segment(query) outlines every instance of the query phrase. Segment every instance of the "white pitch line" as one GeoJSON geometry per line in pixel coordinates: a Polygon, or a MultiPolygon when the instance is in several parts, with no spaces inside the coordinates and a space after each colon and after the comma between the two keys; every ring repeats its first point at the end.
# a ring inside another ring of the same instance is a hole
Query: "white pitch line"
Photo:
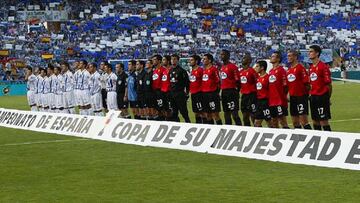
{"type": "Polygon", "coordinates": [[[56,140],[42,141],[28,142],[18,143],[14,143],[4,144],[0,145],[1,146],[12,146],[27,145],[38,144],[55,143],[69,142],[76,141],[81,141],[90,140],[88,139],[83,138],[79,139],[75,139],[61,140],[56,140]]]}

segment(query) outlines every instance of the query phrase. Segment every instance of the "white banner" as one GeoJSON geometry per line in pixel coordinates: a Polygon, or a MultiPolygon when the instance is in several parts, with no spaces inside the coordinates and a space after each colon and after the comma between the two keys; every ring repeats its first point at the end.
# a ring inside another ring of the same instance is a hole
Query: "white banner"
{"type": "Polygon", "coordinates": [[[311,165],[327,167],[360,170],[360,133],[329,132],[309,130],[280,129],[260,128],[238,126],[194,124],[124,119],[118,118],[118,112],[109,112],[106,117],[101,117],[61,114],[0,109],[0,126],[51,133],[61,134],[121,143],[186,150],[206,153],[282,162],[287,163],[311,165]]]}

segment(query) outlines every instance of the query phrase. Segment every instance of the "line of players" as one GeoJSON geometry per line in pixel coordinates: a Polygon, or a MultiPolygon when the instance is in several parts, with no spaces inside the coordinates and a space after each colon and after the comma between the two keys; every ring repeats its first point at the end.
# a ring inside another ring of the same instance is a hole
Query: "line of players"
{"type": "Polygon", "coordinates": [[[179,56],[175,54],[171,56],[164,56],[156,55],[147,61],[135,60],[130,61],[128,67],[129,73],[125,74],[123,64],[117,64],[114,72],[111,64],[103,61],[100,65],[101,74],[97,70],[96,63],[88,64],[84,60],[75,63],[76,72],[72,74],[69,70],[69,64],[65,62],[59,67],[50,66],[46,69],[40,69],[40,73],[36,77],[29,68],[26,78],[28,82],[28,100],[32,110],[71,113],[75,113],[75,105],[79,108],[80,114],[87,115],[103,115],[103,109],[114,110],[121,110],[122,117],[129,118],[128,105],[136,119],[179,121],[179,111],[186,122],[191,122],[188,115],[187,102],[190,93],[192,104],[192,109],[195,114],[196,123],[217,124],[223,124],[220,117],[221,105],[224,112],[225,124],[232,124],[233,119],[236,125],[255,126],[261,127],[264,119],[269,127],[278,128],[278,127],[289,128],[286,117],[288,113],[288,105],[290,101],[290,112],[293,124],[295,128],[311,129],[308,119],[309,106],[308,102],[310,97],[311,113],[314,129],[331,131],[328,121],[331,117],[330,108],[330,99],[332,90],[330,69],[326,64],[320,61],[321,47],[314,45],[309,48],[309,57],[313,62],[308,72],[298,61],[298,52],[290,50],[287,54],[289,65],[287,72],[280,64],[282,60],[280,52],[274,52],[270,58],[273,68],[267,73],[267,63],[263,61],[257,61],[254,68],[250,67],[252,60],[250,53],[244,56],[241,70],[234,64],[230,62],[230,53],[226,50],[221,51],[220,58],[223,63],[220,70],[214,65],[214,57],[210,54],[205,54],[202,58],[196,54],[190,57],[191,74],[189,74],[179,66],[179,56]],[[238,112],[240,109],[243,115],[242,122],[238,112]],[[240,92],[241,94],[241,109],[240,106],[240,92]],[[202,61],[203,67],[199,66],[202,61]]]}

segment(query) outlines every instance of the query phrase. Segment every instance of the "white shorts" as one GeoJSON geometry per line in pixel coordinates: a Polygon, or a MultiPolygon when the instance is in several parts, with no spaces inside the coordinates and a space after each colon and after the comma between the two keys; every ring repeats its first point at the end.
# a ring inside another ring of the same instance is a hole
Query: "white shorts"
{"type": "Polygon", "coordinates": [[[48,104],[50,109],[52,109],[56,108],[56,103],[55,94],[53,93],[49,93],[47,94],[48,100],[48,104]]]}
{"type": "Polygon", "coordinates": [[[71,108],[75,106],[75,102],[74,93],[73,91],[68,91],[70,92],[64,92],[63,95],[63,104],[64,108],[71,108]]]}
{"type": "Polygon", "coordinates": [[[63,101],[63,94],[55,94],[55,108],[60,109],[60,108],[64,108],[63,101]]]}
{"type": "Polygon", "coordinates": [[[115,92],[107,92],[107,106],[108,110],[118,110],[117,99],[117,93],[115,92]]]}
{"type": "Polygon", "coordinates": [[[346,79],[346,71],[341,71],[341,77],[342,79],[346,79]]]}
{"type": "Polygon", "coordinates": [[[79,91],[80,99],[80,106],[84,106],[89,105],[91,104],[90,99],[91,101],[90,96],[91,98],[89,91],[87,90],[81,90],[79,91]]]}
{"type": "Polygon", "coordinates": [[[94,111],[101,111],[103,108],[102,96],[100,92],[98,93],[97,93],[91,96],[91,107],[92,107],[94,111]]]}
{"type": "Polygon", "coordinates": [[[36,100],[34,91],[28,91],[27,94],[27,98],[29,106],[37,105],[36,104],[36,100]]]}
{"type": "Polygon", "coordinates": [[[48,94],[41,94],[41,101],[42,107],[49,107],[48,96],[48,94]]]}
{"type": "Polygon", "coordinates": [[[79,89],[75,89],[74,92],[75,105],[78,106],[82,105],[81,104],[81,100],[80,91],[79,89]]]}
{"type": "Polygon", "coordinates": [[[41,106],[41,94],[38,93],[37,95],[35,92],[35,101],[37,106],[41,106]]]}

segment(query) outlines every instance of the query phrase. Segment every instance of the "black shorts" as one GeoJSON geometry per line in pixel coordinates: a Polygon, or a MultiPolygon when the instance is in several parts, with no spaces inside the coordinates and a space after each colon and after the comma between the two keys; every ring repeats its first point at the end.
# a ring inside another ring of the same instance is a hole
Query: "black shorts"
{"type": "Polygon", "coordinates": [[[330,102],[330,98],[329,93],[327,93],[323,95],[311,95],[310,100],[311,112],[311,116],[313,120],[327,120],[331,119],[330,102]]]}
{"type": "Polygon", "coordinates": [[[290,96],[290,114],[291,116],[308,115],[309,113],[308,96],[309,95],[306,95],[302,96],[290,96]]]}
{"type": "Polygon", "coordinates": [[[164,109],[164,101],[163,99],[164,95],[163,95],[164,93],[159,90],[155,90],[155,98],[156,104],[155,108],[159,111],[165,110],[164,109]]]}
{"type": "Polygon", "coordinates": [[[288,111],[287,107],[283,106],[271,106],[270,109],[270,113],[272,118],[276,118],[284,116],[288,116],[288,111]]]}
{"type": "Polygon", "coordinates": [[[102,89],[101,92],[103,105],[104,109],[107,109],[107,93],[106,89],[102,89]]]}
{"type": "Polygon", "coordinates": [[[239,110],[239,94],[238,90],[234,89],[223,89],[221,95],[222,103],[222,107],[224,112],[237,111],[239,110]]]}
{"type": "Polygon", "coordinates": [[[124,98],[125,94],[123,93],[119,94],[117,94],[117,100],[118,108],[121,109],[127,109],[128,107],[128,102],[123,100],[125,99],[124,98]]]}
{"type": "Polygon", "coordinates": [[[138,94],[138,108],[145,108],[145,96],[142,94],[138,94]]]}
{"type": "Polygon", "coordinates": [[[202,102],[202,94],[201,92],[197,92],[199,93],[191,94],[191,96],[192,108],[193,112],[198,113],[203,112],[204,108],[204,106],[202,102]]]}
{"type": "Polygon", "coordinates": [[[264,120],[268,121],[271,120],[270,107],[269,109],[268,103],[268,99],[258,99],[257,102],[256,108],[255,119],[260,120],[264,120]]]}
{"type": "Polygon", "coordinates": [[[155,108],[155,97],[154,92],[150,91],[149,92],[145,92],[144,97],[144,108],[155,108]]]}
{"type": "Polygon", "coordinates": [[[256,101],[257,99],[255,91],[254,93],[247,94],[243,94],[241,98],[241,112],[246,112],[254,114],[256,113],[256,101]]]}
{"type": "Polygon", "coordinates": [[[213,91],[215,92],[206,92],[202,93],[203,95],[202,105],[203,103],[204,105],[204,112],[209,113],[220,112],[221,110],[220,101],[220,97],[217,91],[213,91]]]}
{"type": "Polygon", "coordinates": [[[129,101],[130,105],[130,108],[138,108],[138,101],[129,101]]]}
{"type": "Polygon", "coordinates": [[[170,111],[171,107],[171,105],[170,92],[162,92],[162,100],[163,104],[162,109],[164,111],[170,111]]]}

